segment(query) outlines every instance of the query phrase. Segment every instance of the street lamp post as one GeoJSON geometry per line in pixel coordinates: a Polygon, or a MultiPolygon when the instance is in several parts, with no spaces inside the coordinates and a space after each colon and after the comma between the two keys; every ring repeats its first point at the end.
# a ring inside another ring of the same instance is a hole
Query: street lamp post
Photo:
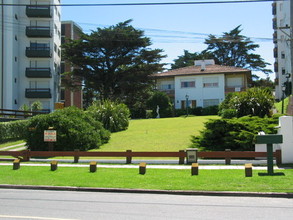
{"type": "Polygon", "coordinates": [[[188,116],[188,112],[189,100],[188,101],[189,97],[186,93],[185,99],[186,97],[186,116],[188,116]]]}
{"type": "Polygon", "coordinates": [[[285,96],[284,98],[285,94],[286,86],[283,85],[282,88],[282,106],[281,113],[284,114],[284,100],[285,96]]]}

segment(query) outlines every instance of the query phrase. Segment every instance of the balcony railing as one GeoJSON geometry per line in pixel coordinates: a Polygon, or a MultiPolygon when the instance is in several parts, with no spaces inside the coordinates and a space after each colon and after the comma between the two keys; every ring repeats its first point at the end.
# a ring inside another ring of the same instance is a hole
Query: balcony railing
{"type": "Polygon", "coordinates": [[[26,56],[29,57],[50,57],[52,56],[50,47],[26,47],[26,56]]]}
{"type": "Polygon", "coordinates": [[[33,88],[35,89],[30,88],[25,90],[25,97],[28,98],[49,98],[53,97],[51,96],[51,92],[49,88],[33,88]]]}
{"type": "Polygon", "coordinates": [[[44,26],[27,26],[26,29],[26,36],[29,37],[35,37],[46,38],[50,38],[52,37],[52,33],[50,29],[50,27],[44,26]]]}
{"type": "Polygon", "coordinates": [[[238,92],[240,92],[245,91],[245,87],[239,87],[235,86],[237,87],[225,87],[225,93],[238,92]]]}
{"type": "Polygon", "coordinates": [[[51,18],[52,16],[51,10],[50,6],[46,5],[27,5],[26,8],[26,15],[29,17],[34,17],[51,18]]]}
{"type": "Polygon", "coordinates": [[[51,73],[51,69],[49,68],[35,68],[29,67],[31,68],[26,68],[26,72],[25,73],[26,77],[31,78],[50,78],[52,77],[51,73]]]}

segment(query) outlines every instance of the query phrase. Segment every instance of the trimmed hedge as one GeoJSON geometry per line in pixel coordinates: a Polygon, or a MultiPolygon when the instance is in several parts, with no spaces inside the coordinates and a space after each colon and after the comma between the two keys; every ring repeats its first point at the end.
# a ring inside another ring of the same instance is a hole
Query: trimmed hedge
{"type": "Polygon", "coordinates": [[[254,149],[255,138],[259,131],[263,131],[267,134],[273,134],[277,132],[276,126],[278,125],[278,115],[271,118],[265,117],[265,118],[245,116],[245,117],[229,119],[220,119],[210,120],[205,123],[205,129],[201,131],[199,136],[192,136],[192,147],[196,147],[201,150],[220,151],[227,149],[236,150],[249,150],[253,151],[254,149]]]}
{"type": "Polygon", "coordinates": [[[20,140],[25,138],[25,134],[27,130],[28,124],[29,124],[28,120],[20,120],[16,121],[6,122],[1,122],[0,125],[0,142],[6,142],[12,140],[20,140]]]}
{"type": "Polygon", "coordinates": [[[57,131],[57,142],[54,143],[54,150],[59,151],[70,151],[75,149],[79,149],[83,151],[91,149],[97,148],[104,143],[108,142],[110,136],[110,132],[104,128],[102,124],[94,119],[83,111],[75,107],[69,107],[64,109],[55,111],[55,112],[45,115],[39,115],[34,117],[29,120],[29,129],[26,133],[25,141],[27,141],[27,145],[30,150],[37,150],[44,151],[48,150],[48,144],[44,142],[44,130],[46,130],[50,127],[57,131]]]}

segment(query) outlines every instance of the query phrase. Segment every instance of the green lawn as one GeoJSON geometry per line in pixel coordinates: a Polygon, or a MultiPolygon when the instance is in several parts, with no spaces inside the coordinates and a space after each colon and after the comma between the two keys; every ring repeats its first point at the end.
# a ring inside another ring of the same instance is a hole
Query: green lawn
{"type": "Polygon", "coordinates": [[[190,143],[191,135],[198,135],[200,130],[204,129],[204,123],[209,119],[214,119],[219,117],[217,116],[192,116],[188,117],[167,118],[157,119],[151,119],[131,120],[128,130],[111,134],[110,142],[104,145],[98,151],[123,151],[127,150],[140,151],[174,151],[183,150],[189,147],[190,143]]]}
{"type": "MultiPolygon", "coordinates": [[[[275,108],[277,109],[278,113],[280,113],[281,115],[282,111],[282,101],[281,101],[277,103],[275,103],[275,108]]],[[[289,101],[289,97],[288,97],[284,99],[284,113],[286,114],[287,109],[288,107],[289,101]]]]}
{"type": "Polygon", "coordinates": [[[145,175],[138,175],[138,169],[110,168],[98,168],[97,173],[90,173],[88,168],[79,168],[59,167],[57,171],[50,171],[49,165],[46,167],[22,167],[18,170],[12,170],[12,166],[0,166],[0,184],[35,185],[62,186],[87,187],[118,188],[141,189],[183,190],[221,191],[239,191],[262,192],[293,192],[293,169],[282,170],[286,176],[258,176],[258,172],[266,172],[264,171],[253,171],[253,177],[244,177],[244,170],[200,170],[198,176],[191,176],[190,170],[152,169],[148,169],[145,175]]]}

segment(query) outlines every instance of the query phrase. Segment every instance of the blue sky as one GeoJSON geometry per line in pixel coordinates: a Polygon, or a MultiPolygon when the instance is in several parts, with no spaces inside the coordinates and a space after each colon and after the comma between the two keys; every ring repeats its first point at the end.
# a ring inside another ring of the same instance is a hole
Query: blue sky
{"type": "MultiPolygon", "coordinates": [[[[243,3],[188,5],[168,5],[146,6],[129,6],[75,7],[68,6],[62,7],[62,20],[73,20],[83,28],[84,32],[88,33],[98,27],[104,27],[115,24],[129,19],[133,19],[132,25],[136,28],[145,31],[145,35],[151,38],[153,44],[152,47],[163,49],[167,57],[161,62],[168,63],[173,63],[174,59],[183,54],[183,50],[187,50],[190,52],[199,52],[206,48],[204,41],[208,34],[220,35],[224,32],[228,32],[239,25],[242,25],[242,34],[250,38],[261,47],[255,52],[262,56],[266,62],[274,63],[272,33],[273,35],[272,22],[272,11],[271,2],[263,2],[261,3],[243,3]]],[[[63,4],[95,3],[100,4],[122,3],[169,2],[185,2],[208,1],[206,0],[61,0],[63,4]]],[[[261,77],[265,76],[261,73],[255,73],[261,77]]],[[[274,79],[274,72],[269,76],[274,79]]],[[[215,2],[220,0],[207,0],[215,2]]],[[[268,68],[273,69],[273,65],[268,68]]]]}

